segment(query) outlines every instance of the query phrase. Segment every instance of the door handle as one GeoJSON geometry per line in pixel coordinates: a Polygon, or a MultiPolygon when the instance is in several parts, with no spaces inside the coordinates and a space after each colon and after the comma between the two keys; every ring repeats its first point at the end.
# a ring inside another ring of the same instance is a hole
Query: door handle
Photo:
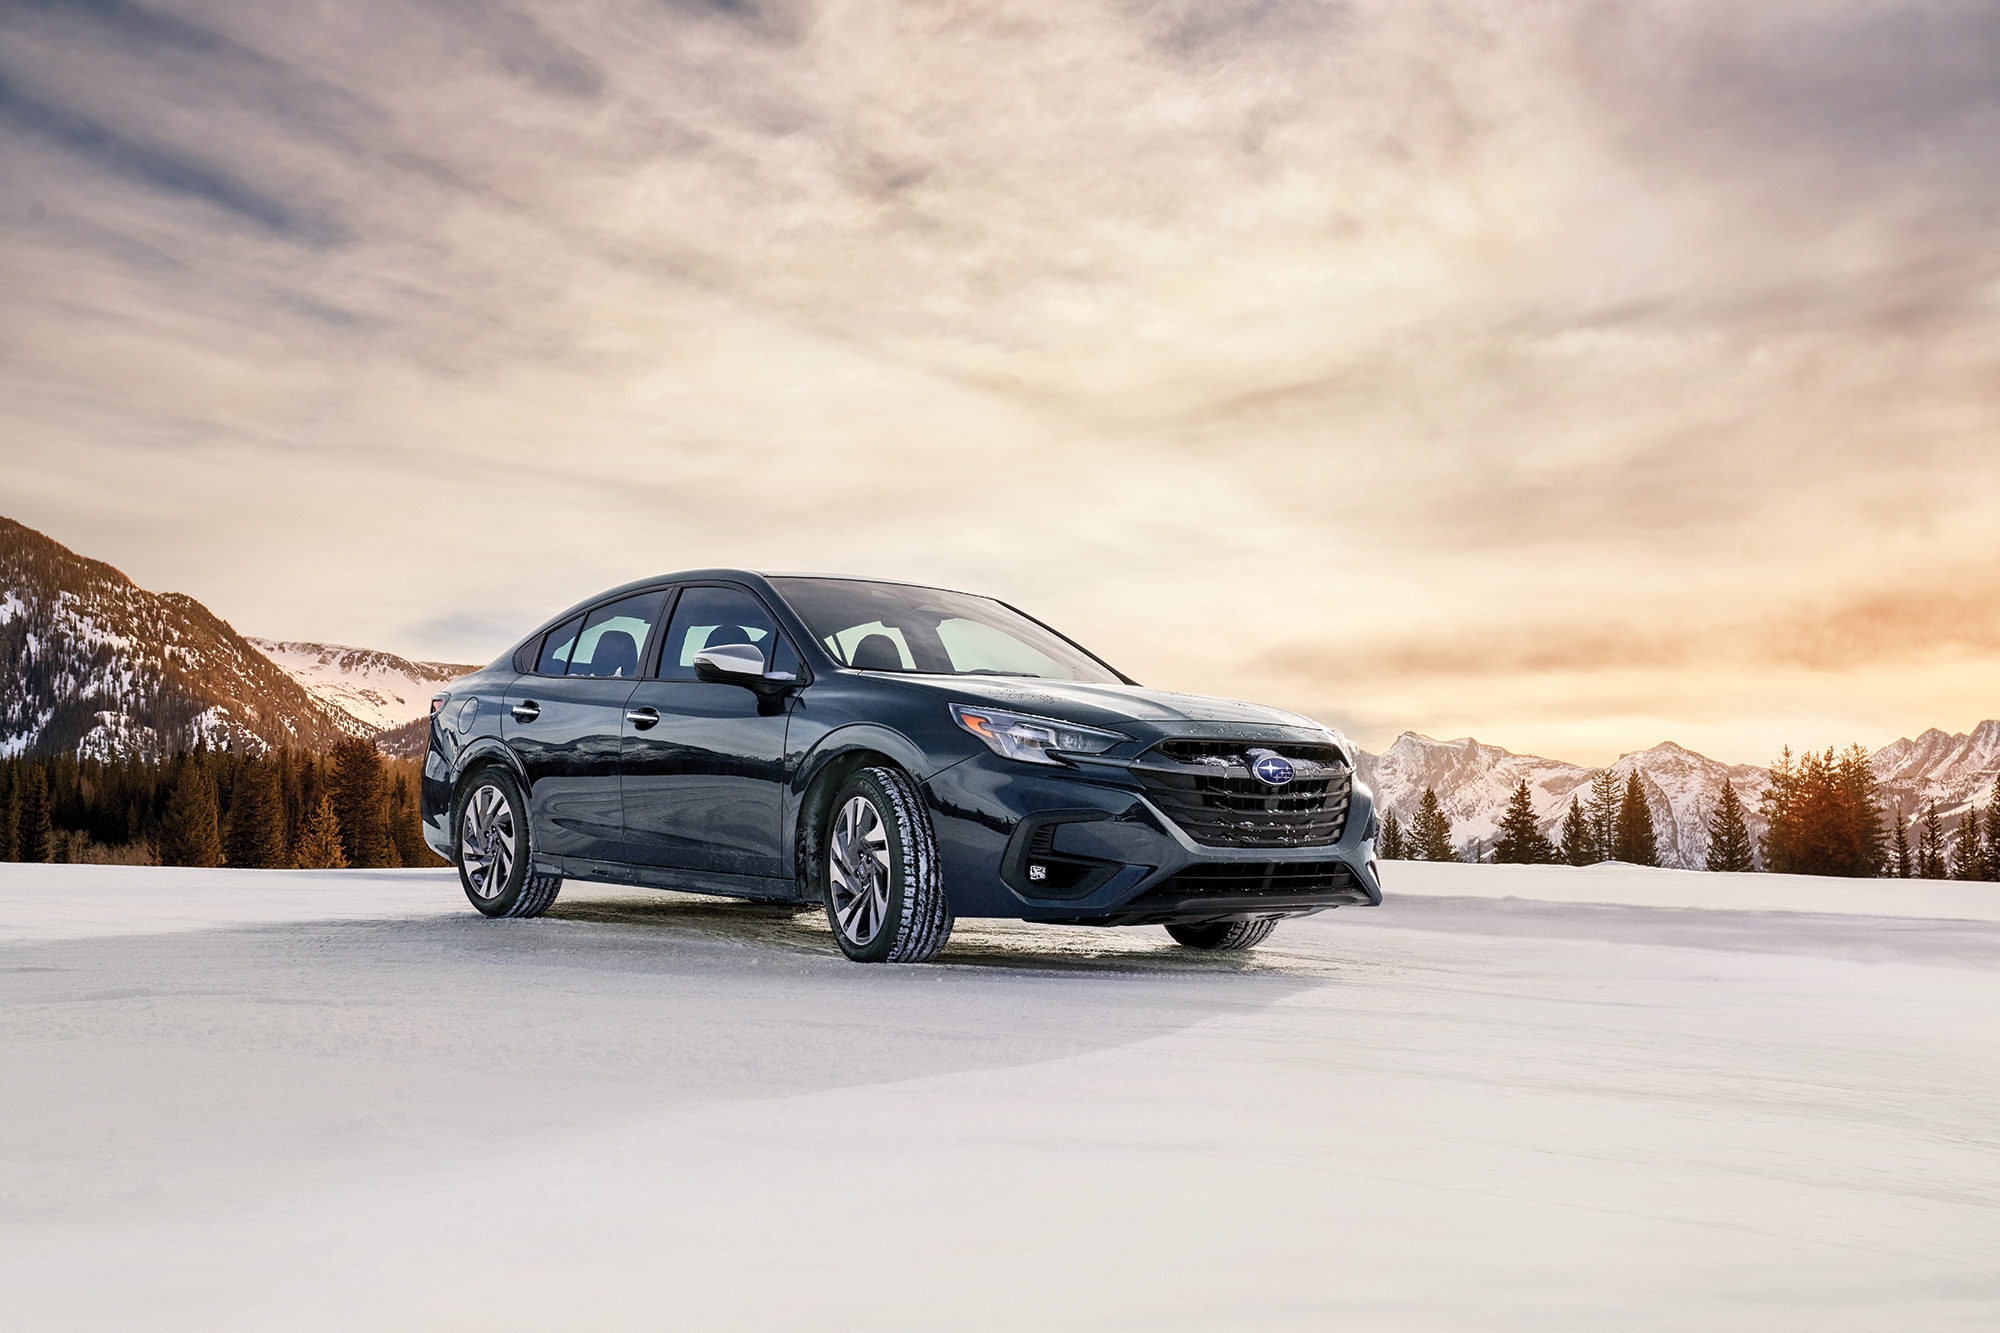
{"type": "Polygon", "coordinates": [[[660,713],[656,708],[646,706],[635,709],[629,709],[625,714],[626,719],[636,730],[646,730],[657,724],[660,719],[660,713]]]}
{"type": "Polygon", "coordinates": [[[538,719],[541,710],[538,703],[532,700],[527,700],[512,706],[510,711],[516,720],[523,723],[528,723],[538,719]]]}

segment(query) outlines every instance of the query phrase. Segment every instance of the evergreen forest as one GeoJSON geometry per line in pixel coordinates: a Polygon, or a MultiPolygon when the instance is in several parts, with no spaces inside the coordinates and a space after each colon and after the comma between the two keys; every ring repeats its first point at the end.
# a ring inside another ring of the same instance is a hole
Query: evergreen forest
{"type": "Polygon", "coordinates": [[[34,756],[0,759],[0,860],[264,868],[313,868],[429,866],[445,864],[423,843],[416,810],[420,762],[386,757],[368,740],[345,739],[325,753],[277,748],[258,754],[202,747],[159,761],[136,758],[105,760],[34,756]]]}

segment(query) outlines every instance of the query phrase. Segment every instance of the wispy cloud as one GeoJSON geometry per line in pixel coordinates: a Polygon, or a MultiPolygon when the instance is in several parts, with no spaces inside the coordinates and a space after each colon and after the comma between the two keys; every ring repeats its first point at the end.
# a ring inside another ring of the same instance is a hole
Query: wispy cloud
{"type": "Polygon", "coordinates": [[[484,660],[497,627],[641,570],[720,562],[861,569],[989,588],[1033,604],[1145,679],[1295,703],[1382,740],[1403,726],[1587,751],[1649,742],[1682,711],[1724,742],[1806,714],[1832,741],[1994,712],[1967,661],[2000,663],[1983,604],[2000,517],[2000,253],[1990,243],[2000,186],[2000,23],[1989,4],[1538,6],[1277,0],[1247,4],[526,3],[372,0],[340,5],[98,2],[0,9],[0,418],[9,458],[0,507],[153,583],[185,587],[250,629],[484,660]]]}

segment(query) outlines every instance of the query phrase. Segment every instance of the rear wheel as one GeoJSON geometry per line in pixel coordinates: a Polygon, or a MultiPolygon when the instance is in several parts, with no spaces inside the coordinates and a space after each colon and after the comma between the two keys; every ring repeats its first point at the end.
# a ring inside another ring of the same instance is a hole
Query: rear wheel
{"type": "Polygon", "coordinates": [[[1250,949],[1261,943],[1272,933],[1277,923],[1277,918],[1262,918],[1255,920],[1190,924],[1170,924],[1165,927],[1170,936],[1182,946],[1217,951],[1250,949]]]}
{"type": "Polygon", "coordinates": [[[531,837],[525,801],[512,775],[497,766],[478,770],[460,789],[455,810],[457,858],[462,887],[473,906],[489,917],[514,918],[539,916],[555,901],[563,879],[559,874],[534,874],[531,863],[531,837]]]}
{"type": "Polygon", "coordinates": [[[831,805],[825,838],[827,915],[837,941],[848,958],[860,962],[923,962],[935,957],[947,941],[953,924],[942,885],[932,826],[914,782],[898,769],[882,766],[859,769],[842,784],[831,805]]]}

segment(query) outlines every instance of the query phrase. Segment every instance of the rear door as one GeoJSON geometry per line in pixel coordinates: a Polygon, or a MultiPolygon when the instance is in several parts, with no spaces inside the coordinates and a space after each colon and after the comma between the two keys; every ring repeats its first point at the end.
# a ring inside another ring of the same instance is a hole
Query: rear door
{"type": "Polygon", "coordinates": [[[519,758],[528,777],[528,799],[536,852],[546,855],[613,861],[623,859],[620,753],[624,708],[638,682],[640,664],[659,623],[664,592],[652,591],[609,602],[550,631],[543,641],[534,674],[519,677],[507,692],[501,718],[503,739],[519,758]]]}
{"type": "Polygon", "coordinates": [[[781,835],[786,781],[785,735],[791,699],[767,706],[743,686],[702,682],[695,678],[693,655],[705,647],[749,643],[763,650],[767,669],[801,671],[796,654],[764,604],[746,589],[733,585],[690,585],[680,592],[664,639],[655,676],[642,681],[627,702],[623,752],[624,823],[628,858],[643,865],[789,879],[792,861],[781,835]]]}

